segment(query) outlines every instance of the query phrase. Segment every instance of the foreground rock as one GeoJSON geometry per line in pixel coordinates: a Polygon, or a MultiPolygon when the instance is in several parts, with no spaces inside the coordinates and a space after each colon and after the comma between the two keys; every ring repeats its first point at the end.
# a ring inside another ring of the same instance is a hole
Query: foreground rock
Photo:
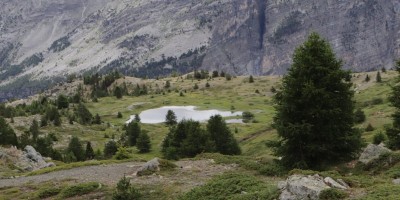
{"type": "Polygon", "coordinates": [[[362,163],[366,164],[373,160],[378,158],[382,155],[386,153],[390,153],[391,151],[390,149],[386,148],[383,144],[377,145],[373,144],[369,144],[364,150],[359,158],[359,161],[362,163]]]}
{"type": "Polygon", "coordinates": [[[324,190],[332,188],[341,189],[348,189],[347,183],[342,184],[338,182],[344,182],[342,181],[337,182],[333,179],[329,177],[325,178],[316,174],[314,175],[293,175],[287,178],[287,180],[279,183],[278,186],[282,191],[282,192],[279,198],[281,200],[318,200],[320,193],[324,190]]]}
{"type": "Polygon", "coordinates": [[[24,149],[24,151],[18,150],[18,149],[14,147],[8,148],[0,148],[0,157],[1,163],[4,163],[10,165],[10,164],[15,166],[23,171],[33,171],[44,168],[48,167],[55,166],[55,164],[51,162],[46,162],[39,152],[36,151],[33,147],[28,145],[24,149]]]}

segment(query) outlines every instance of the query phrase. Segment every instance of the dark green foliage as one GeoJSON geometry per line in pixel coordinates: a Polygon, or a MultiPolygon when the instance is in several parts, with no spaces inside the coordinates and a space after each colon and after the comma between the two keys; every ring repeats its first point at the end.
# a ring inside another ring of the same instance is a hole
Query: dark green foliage
{"type": "Polygon", "coordinates": [[[135,114],[134,121],[138,123],[140,123],[141,120],[139,115],[137,114],[135,114]]]}
{"type": "Polygon", "coordinates": [[[167,80],[164,87],[166,88],[170,88],[171,86],[170,81],[167,80]]]}
{"type": "Polygon", "coordinates": [[[166,119],[165,121],[166,125],[171,126],[176,125],[177,123],[177,118],[175,114],[172,110],[168,110],[166,115],[166,119]]]}
{"type": "Polygon", "coordinates": [[[9,125],[3,117],[0,117],[0,145],[11,145],[18,146],[18,140],[16,135],[14,131],[9,125]]]}
{"type": "Polygon", "coordinates": [[[365,129],[365,131],[370,132],[374,130],[374,127],[369,123],[365,129]]]}
{"type": "Polygon", "coordinates": [[[79,123],[83,125],[87,124],[91,124],[93,116],[92,115],[89,110],[88,110],[84,104],[80,103],[77,107],[75,111],[75,115],[77,118],[79,123]]]}
{"type": "Polygon", "coordinates": [[[46,115],[42,115],[41,118],[40,122],[40,126],[43,127],[47,126],[48,123],[46,115]]]}
{"type": "Polygon", "coordinates": [[[400,149],[400,97],[400,84],[398,84],[400,81],[400,61],[397,61],[396,65],[396,69],[399,74],[397,78],[397,84],[394,86],[392,86],[392,91],[389,97],[389,100],[392,106],[395,107],[395,111],[393,115],[392,116],[393,122],[392,127],[388,127],[386,130],[386,134],[388,137],[388,144],[389,148],[396,149],[400,149]]]}
{"type": "Polygon", "coordinates": [[[126,128],[126,134],[128,137],[128,142],[130,146],[135,146],[137,142],[137,139],[141,133],[141,128],[139,123],[135,121],[133,121],[129,123],[126,128]]]}
{"type": "Polygon", "coordinates": [[[364,81],[367,82],[371,81],[370,80],[370,78],[368,74],[367,74],[364,81]]]}
{"type": "Polygon", "coordinates": [[[354,122],[357,124],[362,123],[366,120],[366,116],[364,112],[365,111],[363,111],[359,108],[355,111],[354,116],[354,122]]]}
{"type": "Polygon", "coordinates": [[[212,73],[212,77],[215,78],[219,76],[219,75],[218,71],[213,71],[212,73]]]}
{"type": "Polygon", "coordinates": [[[162,152],[165,158],[169,159],[173,159],[187,157],[193,157],[198,154],[202,152],[214,152],[214,145],[215,144],[211,143],[209,134],[202,128],[199,122],[191,120],[183,120],[177,124],[177,126],[170,127],[170,131],[164,140],[162,146],[162,152]]]}
{"type": "Polygon", "coordinates": [[[109,158],[116,154],[117,150],[118,152],[118,147],[117,143],[113,140],[108,141],[105,145],[104,150],[104,157],[109,158]]]}
{"type": "Polygon", "coordinates": [[[247,123],[252,120],[254,119],[254,114],[248,111],[246,111],[242,113],[243,122],[247,123]]]}
{"type": "Polygon", "coordinates": [[[196,90],[200,88],[199,87],[197,83],[195,83],[194,87],[192,88],[196,90]]]}
{"type": "Polygon", "coordinates": [[[210,86],[209,82],[208,81],[205,85],[206,88],[209,88],[210,86]]]}
{"type": "Polygon", "coordinates": [[[69,102],[67,97],[63,95],[59,95],[57,99],[57,108],[60,109],[68,108],[69,106],[69,102]]]}
{"type": "Polygon", "coordinates": [[[122,118],[123,116],[121,112],[118,112],[117,114],[117,118],[122,118]]]}
{"type": "Polygon", "coordinates": [[[117,99],[121,99],[123,97],[123,93],[121,88],[118,86],[117,86],[114,91],[114,95],[117,99]]]}
{"type": "Polygon", "coordinates": [[[347,194],[343,191],[333,188],[329,188],[331,189],[326,189],[320,192],[319,199],[322,200],[339,200],[343,199],[347,197],[347,194]]]}
{"type": "Polygon", "coordinates": [[[250,75],[249,79],[249,83],[254,83],[254,79],[252,75],[250,75]]]}
{"type": "Polygon", "coordinates": [[[276,91],[275,87],[271,86],[270,92],[271,91],[272,93],[276,93],[276,91]]]}
{"type": "Polygon", "coordinates": [[[65,36],[53,42],[49,49],[51,51],[55,52],[59,52],[65,49],[71,45],[70,40],[69,42],[69,37],[67,36],[65,36]]]}
{"type": "Polygon", "coordinates": [[[354,122],[354,114],[353,116],[354,105],[352,100],[353,94],[351,88],[352,84],[344,81],[350,72],[341,70],[342,62],[336,59],[334,54],[329,44],[316,33],[312,33],[306,42],[295,50],[293,63],[287,74],[283,79],[282,88],[275,96],[275,102],[276,114],[274,118],[274,126],[277,130],[279,137],[279,141],[270,141],[268,146],[273,147],[275,155],[282,156],[281,163],[285,166],[291,168],[319,168],[331,163],[352,159],[359,151],[362,145],[360,132],[353,128],[354,122]]]}
{"type": "Polygon", "coordinates": [[[374,144],[378,145],[386,140],[386,135],[384,133],[380,132],[376,133],[373,137],[373,144],[374,144]]]}
{"type": "Polygon", "coordinates": [[[15,114],[16,110],[12,107],[11,106],[7,106],[3,103],[0,103],[0,116],[7,118],[11,118],[11,117],[15,116],[15,114]]]}
{"type": "Polygon", "coordinates": [[[379,71],[378,70],[376,77],[376,82],[381,83],[382,81],[381,75],[379,71]]]}
{"type": "Polygon", "coordinates": [[[98,183],[94,182],[90,182],[88,183],[83,183],[70,186],[67,187],[62,190],[59,195],[63,199],[76,196],[82,196],[82,195],[90,193],[100,188],[101,185],[98,183]]]}
{"type": "Polygon", "coordinates": [[[279,195],[279,190],[272,184],[268,184],[260,180],[253,176],[236,173],[232,174],[224,174],[216,177],[204,185],[193,189],[179,198],[179,200],[223,200],[221,199],[250,200],[256,199],[271,200],[278,199],[279,195]],[[243,193],[244,190],[247,193],[243,193]]]}
{"type": "Polygon", "coordinates": [[[53,125],[56,126],[61,126],[62,120],[61,122],[61,117],[57,111],[54,117],[53,125]]]}
{"type": "Polygon", "coordinates": [[[226,155],[237,155],[241,153],[240,147],[239,146],[236,140],[233,136],[222,117],[223,116],[217,115],[211,117],[208,121],[207,128],[207,130],[210,135],[211,140],[215,143],[215,149],[216,151],[226,155]]]}
{"type": "Polygon", "coordinates": [[[384,67],[383,66],[381,70],[384,74],[386,72],[386,68],[384,67]]]}
{"type": "Polygon", "coordinates": [[[102,123],[101,118],[99,115],[100,114],[96,114],[94,118],[92,123],[95,124],[101,124],[102,123]]]}
{"type": "Polygon", "coordinates": [[[202,79],[207,79],[209,76],[209,72],[205,70],[200,70],[200,72],[196,70],[194,72],[194,78],[199,80],[202,79]]]}
{"type": "Polygon", "coordinates": [[[140,153],[145,153],[150,152],[151,147],[150,138],[145,132],[142,132],[137,139],[137,145],[136,143],[137,149],[138,149],[140,153]]]}
{"type": "Polygon", "coordinates": [[[37,121],[34,119],[32,122],[32,124],[29,129],[30,134],[32,135],[32,138],[35,142],[36,140],[37,139],[39,134],[40,134],[39,130],[39,126],[37,121]]]}
{"type": "Polygon", "coordinates": [[[79,138],[77,137],[72,137],[69,143],[67,150],[67,152],[69,152],[73,154],[77,160],[78,161],[84,161],[85,159],[85,152],[83,148],[82,144],[79,138]]]}
{"type": "Polygon", "coordinates": [[[129,179],[128,179],[124,176],[117,184],[116,190],[114,192],[112,196],[112,200],[136,200],[140,199],[141,195],[140,195],[139,191],[132,186],[129,179]]]}
{"type": "Polygon", "coordinates": [[[122,147],[118,147],[118,149],[115,155],[115,159],[120,160],[129,159],[131,156],[130,157],[129,153],[126,148],[121,146],[122,147]]]}
{"type": "Polygon", "coordinates": [[[95,156],[94,151],[92,147],[91,142],[88,141],[86,144],[85,157],[87,160],[91,160],[94,159],[95,156]]]}
{"type": "Polygon", "coordinates": [[[230,81],[232,78],[233,77],[229,74],[225,74],[225,77],[227,81],[230,81]]]}
{"type": "Polygon", "coordinates": [[[40,189],[38,192],[37,197],[41,199],[45,199],[50,197],[58,195],[61,191],[62,189],[58,187],[50,187],[48,188],[40,189]]]}

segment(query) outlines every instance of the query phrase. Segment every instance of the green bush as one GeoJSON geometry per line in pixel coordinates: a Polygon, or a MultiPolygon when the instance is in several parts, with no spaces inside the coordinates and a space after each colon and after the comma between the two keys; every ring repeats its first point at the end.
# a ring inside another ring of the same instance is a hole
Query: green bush
{"type": "Polygon", "coordinates": [[[373,144],[374,144],[378,145],[386,140],[386,135],[384,133],[380,132],[376,133],[373,137],[373,144]]]}
{"type": "Polygon", "coordinates": [[[130,180],[128,179],[124,176],[118,183],[116,189],[112,196],[112,200],[135,200],[139,199],[141,195],[140,195],[139,191],[134,188],[130,183],[130,180]]]}
{"type": "Polygon", "coordinates": [[[51,197],[59,194],[62,189],[61,188],[53,187],[49,187],[51,188],[46,188],[40,189],[37,193],[37,197],[41,199],[43,199],[51,197]]]}
{"type": "Polygon", "coordinates": [[[337,189],[332,188],[330,189],[326,189],[322,191],[321,192],[319,198],[321,200],[338,200],[343,199],[348,195],[343,191],[341,191],[337,189]]]}
{"type": "Polygon", "coordinates": [[[128,152],[126,148],[124,147],[119,147],[118,150],[115,155],[115,159],[120,160],[128,159],[131,158],[131,157],[128,152]]]}
{"type": "Polygon", "coordinates": [[[84,183],[67,187],[62,190],[61,189],[60,196],[62,198],[67,198],[75,196],[87,194],[92,192],[100,188],[101,186],[102,185],[96,182],[90,182],[88,183],[84,183]]]}
{"type": "Polygon", "coordinates": [[[365,129],[366,132],[370,132],[374,130],[374,127],[369,123],[365,129]]]}
{"type": "Polygon", "coordinates": [[[233,199],[258,199],[269,200],[278,199],[279,191],[274,184],[268,184],[259,180],[255,177],[250,175],[238,174],[234,173],[232,174],[228,173],[216,177],[203,186],[197,187],[177,199],[184,200],[210,200],[233,199]]]}

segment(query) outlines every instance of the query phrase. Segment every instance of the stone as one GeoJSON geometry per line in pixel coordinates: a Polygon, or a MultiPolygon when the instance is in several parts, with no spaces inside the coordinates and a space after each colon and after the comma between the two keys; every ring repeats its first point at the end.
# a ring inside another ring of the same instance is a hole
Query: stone
{"type": "Polygon", "coordinates": [[[375,159],[379,158],[379,156],[383,155],[383,154],[391,152],[391,150],[387,148],[382,144],[378,145],[373,144],[369,144],[364,150],[360,156],[358,160],[362,163],[367,164],[371,161],[375,159]]]}
{"type": "Polygon", "coordinates": [[[396,178],[398,179],[394,179],[392,182],[393,184],[400,185],[400,178],[396,178]]]}
{"type": "Polygon", "coordinates": [[[309,176],[301,175],[293,175],[287,178],[286,183],[286,185],[279,198],[281,200],[292,200],[303,199],[318,200],[319,196],[319,195],[323,190],[331,188],[331,187],[327,185],[324,181],[324,178],[320,176],[317,174],[313,175],[307,175],[309,176]]]}
{"type": "Polygon", "coordinates": [[[339,189],[344,189],[342,190],[348,189],[348,188],[335,181],[335,180],[330,177],[326,177],[325,179],[324,177],[324,181],[328,186],[339,189]]]}
{"type": "Polygon", "coordinates": [[[141,167],[138,170],[135,174],[137,175],[135,176],[140,176],[152,174],[155,172],[160,171],[160,160],[159,158],[155,158],[147,162],[141,167]]]}

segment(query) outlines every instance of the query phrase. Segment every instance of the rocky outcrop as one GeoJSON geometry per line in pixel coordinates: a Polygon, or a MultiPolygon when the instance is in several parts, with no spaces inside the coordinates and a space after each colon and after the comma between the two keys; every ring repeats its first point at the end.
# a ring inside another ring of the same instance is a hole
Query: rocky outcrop
{"type": "Polygon", "coordinates": [[[239,75],[251,74],[255,75],[276,74],[284,74],[290,65],[294,49],[303,42],[311,31],[317,31],[331,43],[339,58],[343,59],[345,68],[355,71],[365,71],[384,67],[389,68],[393,66],[393,61],[400,56],[400,23],[400,3],[396,0],[379,1],[375,0],[341,1],[330,0],[326,1],[296,0],[287,1],[275,0],[268,1],[258,0],[201,0],[197,1],[177,0],[166,1],[156,0],[113,1],[101,0],[82,1],[78,0],[65,1],[61,0],[44,1],[28,0],[24,1],[12,0],[0,1],[0,86],[15,82],[19,83],[0,89],[0,98],[8,98],[29,94],[40,86],[53,84],[55,80],[60,82],[66,75],[85,71],[102,72],[117,69],[131,75],[155,77],[176,71],[187,72],[195,69],[222,70],[229,73],[239,75]],[[26,80],[37,81],[31,84],[26,80]],[[143,69],[136,72],[136,68],[143,69]],[[33,85],[37,87],[27,87],[33,85]]]}
{"type": "Polygon", "coordinates": [[[279,200],[318,200],[320,193],[324,190],[332,188],[340,189],[344,190],[349,188],[347,184],[342,181],[345,184],[341,184],[340,181],[336,181],[329,177],[325,178],[317,174],[313,175],[293,175],[287,178],[287,180],[278,184],[278,188],[282,190],[279,200]]]}
{"type": "Polygon", "coordinates": [[[141,167],[138,170],[135,174],[135,175],[139,176],[148,175],[158,171],[160,171],[160,160],[159,158],[155,158],[147,162],[141,167]]]}
{"type": "Polygon", "coordinates": [[[371,161],[378,158],[382,155],[391,152],[391,150],[385,147],[383,143],[379,145],[371,144],[369,144],[364,150],[361,155],[360,154],[359,161],[362,163],[367,164],[371,161]]]}
{"type": "Polygon", "coordinates": [[[18,149],[14,147],[8,148],[0,148],[0,160],[2,160],[2,163],[7,163],[15,166],[20,169],[24,171],[33,171],[44,168],[55,166],[55,164],[51,162],[46,162],[46,160],[42,157],[40,153],[35,150],[32,146],[25,146],[24,151],[18,150],[18,149]]]}

